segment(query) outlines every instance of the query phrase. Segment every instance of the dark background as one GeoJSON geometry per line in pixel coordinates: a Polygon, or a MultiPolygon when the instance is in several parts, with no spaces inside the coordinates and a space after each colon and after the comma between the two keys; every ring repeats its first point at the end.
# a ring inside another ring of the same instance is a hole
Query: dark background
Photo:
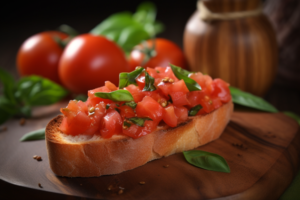
{"type": "MultiPolygon", "coordinates": [[[[93,28],[99,23],[110,15],[117,12],[124,11],[129,11],[134,12],[139,4],[143,0],[119,1],[112,0],[108,1],[99,0],[97,1],[16,1],[9,1],[1,2],[0,9],[0,67],[8,70],[13,73],[14,77],[19,78],[16,69],[15,60],[18,49],[27,38],[37,33],[48,30],[53,30],[62,24],[68,24],[77,30],[81,33],[89,32],[93,28]]],[[[281,29],[284,33],[290,29],[288,21],[294,23],[290,25],[295,31],[291,32],[292,37],[286,37],[288,42],[282,41],[286,46],[290,46],[294,45],[294,48],[284,52],[280,46],[281,61],[291,58],[292,62],[285,62],[283,67],[279,67],[278,75],[273,85],[264,97],[281,111],[290,110],[300,115],[300,58],[300,39],[299,35],[300,19],[300,4],[298,0],[270,0],[262,2],[269,5],[265,11],[273,22],[279,22],[283,25],[275,27],[279,36],[281,29]],[[281,12],[280,9],[286,9],[281,12]]],[[[196,9],[196,0],[174,1],[166,1],[152,0],[156,5],[158,10],[157,19],[165,24],[165,31],[157,36],[172,40],[181,47],[185,25],[192,14],[196,9]]]]}
{"type": "MultiPolygon", "coordinates": [[[[0,35],[0,67],[8,69],[15,68],[15,57],[19,48],[24,40],[37,33],[48,30],[53,30],[62,24],[67,24],[79,31],[81,33],[87,33],[99,23],[110,15],[117,12],[126,11],[134,12],[142,0],[118,1],[113,0],[109,1],[97,1],[63,1],[59,2],[53,1],[41,1],[37,2],[25,1],[5,1],[5,3],[1,3],[0,14],[1,26],[0,35]]],[[[158,10],[157,19],[165,24],[165,31],[158,37],[164,37],[173,41],[182,47],[182,42],[184,27],[189,18],[196,9],[196,0],[178,1],[164,1],[154,0],[158,10]]]]}

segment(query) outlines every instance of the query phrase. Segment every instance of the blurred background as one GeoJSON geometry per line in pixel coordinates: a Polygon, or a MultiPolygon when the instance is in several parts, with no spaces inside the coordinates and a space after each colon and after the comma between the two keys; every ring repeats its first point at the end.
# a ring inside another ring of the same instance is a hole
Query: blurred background
{"type": "MultiPolygon", "coordinates": [[[[77,30],[81,33],[89,32],[93,28],[99,23],[110,15],[114,13],[127,10],[133,12],[135,11],[137,6],[143,1],[139,0],[123,1],[28,1],[12,1],[1,2],[0,13],[0,19],[1,23],[0,34],[0,67],[8,70],[13,74],[15,78],[19,77],[17,73],[15,61],[18,49],[27,38],[37,33],[48,30],[53,30],[62,24],[68,24],[77,30]]],[[[279,48],[278,72],[274,81],[271,87],[263,97],[275,106],[281,111],[292,111],[300,115],[300,31],[300,4],[298,0],[269,0],[264,2],[264,11],[271,21],[277,37],[279,48]]],[[[157,8],[157,19],[165,24],[165,31],[157,36],[163,37],[173,41],[182,48],[183,46],[183,35],[186,23],[196,10],[196,0],[182,1],[165,1],[153,0],[157,8]]]]}

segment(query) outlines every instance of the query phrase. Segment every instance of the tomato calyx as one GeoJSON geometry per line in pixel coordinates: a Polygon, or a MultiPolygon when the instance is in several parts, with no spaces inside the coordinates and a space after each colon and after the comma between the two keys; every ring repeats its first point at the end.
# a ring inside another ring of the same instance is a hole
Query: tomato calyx
{"type": "Polygon", "coordinates": [[[144,56],[144,57],[141,63],[141,66],[144,67],[145,65],[149,60],[157,55],[157,53],[155,49],[156,45],[156,41],[155,38],[150,39],[152,40],[152,45],[150,48],[150,44],[149,44],[145,41],[142,42],[141,46],[138,46],[133,49],[140,51],[138,52],[141,52],[144,56]]]}

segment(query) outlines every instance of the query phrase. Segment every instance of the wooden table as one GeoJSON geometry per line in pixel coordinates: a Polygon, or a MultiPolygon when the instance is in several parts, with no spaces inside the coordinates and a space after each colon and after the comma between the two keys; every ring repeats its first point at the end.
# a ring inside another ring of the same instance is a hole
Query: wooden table
{"type": "Polygon", "coordinates": [[[19,198],[22,191],[22,198],[77,199],[83,198],[92,199],[182,199],[254,199],[277,199],[289,185],[299,168],[300,164],[300,129],[298,124],[290,118],[280,113],[276,114],[257,112],[235,112],[229,124],[220,138],[198,149],[219,154],[226,159],[231,169],[231,173],[214,172],[200,169],[188,164],[181,153],[150,162],[143,166],[115,175],[90,178],[67,178],[55,176],[49,165],[45,141],[18,142],[20,138],[24,133],[44,127],[47,123],[56,113],[40,118],[27,120],[25,126],[20,126],[18,120],[10,120],[7,124],[8,130],[0,134],[0,171],[1,187],[5,188],[4,198],[19,198]],[[34,160],[32,155],[38,155],[42,157],[42,162],[34,160]],[[124,187],[123,195],[119,195],[118,191],[124,187]],[[145,181],[146,185],[140,185],[139,181],[145,181]],[[164,165],[170,165],[166,169],[164,165]]]}

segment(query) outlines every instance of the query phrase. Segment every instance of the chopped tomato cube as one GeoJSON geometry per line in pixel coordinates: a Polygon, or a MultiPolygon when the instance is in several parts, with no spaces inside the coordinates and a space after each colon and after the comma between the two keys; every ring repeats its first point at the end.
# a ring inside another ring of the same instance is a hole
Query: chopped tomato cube
{"type": "Polygon", "coordinates": [[[134,100],[136,103],[140,101],[144,98],[144,94],[142,90],[139,89],[139,87],[131,84],[131,85],[128,86],[124,88],[125,90],[129,91],[132,95],[134,99],[134,100]]]}
{"type": "Polygon", "coordinates": [[[204,113],[209,113],[214,110],[214,107],[212,99],[206,94],[202,91],[193,91],[188,94],[188,99],[190,103],[190,107],[193,107],[200,104],[203,108],[201,110],[203,109],[206,112],[204,113]]]}
{"type": "Polygon", "coordinates": [[[186,95],[189,91],[185,84],[183,80],[181,80],[173,83],[166,83],[162,82],[158,84],[158,87],[162,92],[165,96],[169,96],[170,94],[173,104],[176,106],[190,105],[186,95]]]}
{"type": "Polygon", "coordinates": [[[159,122],[163,117],[163,107],[156,101],[152,98],[148,96],[145,96],[142,101],[137,103],[136,112],[137,116],[140,117],[148,117],[157,122],[159,122]]]}
{"type": "Polygon", "coordinates": [[[66,134],[72,135],[76,135],[83,134],[90,126],[91,121],[89,117],[83,112],[79,111],[76,115],[71,118],[68,117],[64,118],[64,124],[63,122],[60,126],[60,130],[64,132],[66,134]]]}
{"type": "Polygon", "coordinates": [[[88,97],[87,104],[93,106],[94,106],[99,103],[102,102],[107,103],[111,103],[114,102],[108,99],[103,99],[99,97],[96,97],[94,94],[97,92],[110,92],[112,91],[105,86],[104,86],[91,90],[88,91],[88,97]]]}
{"type": "Polygon", "coordinates": [[[101,124],[102,119],[106,112],[106,107],[104,103],[103,102],[99,102],[101,103],[95,105],[94,110],[94,111],[89,114],[90,120],[91,118],[91,123],[89,128],[84,132],[84,134],[89,135],[91,135],[99,131],[101,124]]]}
{"type": "Polygon", "coordinates": [[[135,124],[132,124],[129,128],[123,129],[123,134],[133,138],[135,139],[148,134],[152,132],[156,129],[157,125],[157,122],[148,120],[146,120],[144,124],[144,127],[141,127],[135,124]]]}
{"type": "Polygon", "coordinates": [[[172,127],[176,127],[177,125],[177,117],[175,113],[174,106],[172,105],[168,105],[168,106],[164,108],[163,116],[163,120],[168,126],[172,127]]]}
{"type": "Polygon", "coordinates": [[[217,96],[219,97],[221,101],[225,103],[230,101],[231,100],[231,96],[230,91],[228,86],[230,85],[224,81],[220,79],[215,79],[212,84],[213,88],[212,96],[217,96]]]}
{"type": "Polygon", "coordinates": [[[104,138],[109,138],[113,136],[115,134],[120,134],[122,131],[122,119],[119,113],[115,110],[109,109],[106,114],[103,118],[103,122],[102,127],[100,131],[100,135],[104,138]]]}
{"type": "Polygon", "coordinates": [[[106,86],[109,90],[113,91],[118,90],[118,87],[116,85],[109,81],[105,81],[105,88],[106,86]]]}
{"type": "Polygon", "coordinates": [[[123,119],[128,118],[135,117],[135,113],[133,109],[130,107],[126,105],[122,106],[118,108],[120,110],[120,114],[122,118],[123,119]]]}
{"type": "Polygon", "coordinates": [[[137,83],[140,90],[144,90],[143,89],[145,86],[145,73],[142,73],[136,80],[137,83]]]}
{"type": "Polygon", "coordinates": [[[177,118],[178,124],[187,120],[188,118],[188,109],[186,107],[182,106],[174,106],[174,108],[175,114],[177,118]]]}

